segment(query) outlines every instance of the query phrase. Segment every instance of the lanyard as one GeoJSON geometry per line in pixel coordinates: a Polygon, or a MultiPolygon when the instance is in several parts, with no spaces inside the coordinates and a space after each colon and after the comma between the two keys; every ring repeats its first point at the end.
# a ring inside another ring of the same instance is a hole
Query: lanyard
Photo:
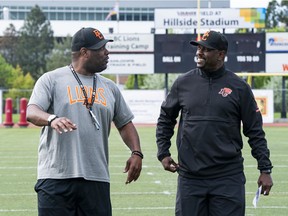
{"type": "Polygon", "coordinates": [[[96,87],[97,77],[96,73],[94,74],[93,79],[93,86],[92,97],[90,103],[89,102],[87,93],[82,82],[81,81],[74,68],[71,63],[69,66],[69,67],[71,71],[78,83],[84,95],[85,99],[83,104],[85,105],[88,110],[90,115],[92,119],[93,124],[94,124],[98,131],[100,129],[100,125],[96,117],[92,111],[92,107],[95,100],[96,91],[96,87]]]}
{"type": "Polygon", "coordinates": [[[91,101],[89,104],[88,97],[88,96],[83,84],[82,83],[75,70],[73,66],[72,65],[71,63],[69,66],[69,67],[72,72],[72,73],[77,81],[84,95],[85,99],[83,104],[85,105],[87,109],[90,109],[92,107],[95,100],[96,90],[96,84],[97,78],[96,73],[93,77],[93,88],[91,101]]]}

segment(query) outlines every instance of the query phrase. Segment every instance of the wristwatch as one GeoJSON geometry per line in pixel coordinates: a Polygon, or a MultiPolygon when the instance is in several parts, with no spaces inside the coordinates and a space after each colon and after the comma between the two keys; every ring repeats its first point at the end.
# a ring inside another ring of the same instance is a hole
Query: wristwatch
{"type": "Polygon", "coordinates": [[[261,173],[271,174],[272,173],[271,169],[267,169],[263,170],[260,170],[261,173]]]}
{"type": "Polygon", "coordinates": [[[58,116],[54,114],[53,114],[49,116],[47,120],[48,122],[48,126],[51,126],[52,121],[56,119],[57,117],[58,119],[58,116]]]}

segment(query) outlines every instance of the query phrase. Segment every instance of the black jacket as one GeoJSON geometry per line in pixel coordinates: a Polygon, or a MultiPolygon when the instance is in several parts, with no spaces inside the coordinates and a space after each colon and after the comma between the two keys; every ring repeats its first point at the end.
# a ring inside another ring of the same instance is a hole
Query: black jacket
{"type": "Polygon", "coordinates": [[[258,170],[269,169],[273,168],[269,159],[269,151],[262,126],[262,117],[257,105],[250,87],[247,83],[232,72],[227,70],[223,67],[217,71],[210,73],[205,73],[199,69],[195,69],[179,76],[173,85],[165,101],[162,103],[160,115],[158,120],[156,134],[158,150],[157,156],[160,161],[165,157],[170,155],[171,138],[173,135],[179,112],[181,112],[177,138],[178,161],[180,166],[178,171],[180,175],[193,178],[213,178],[238,173],[243,171],[243,159],[241,151],[243,147],[243,143],[241,133],[241,121],[243,125],[243,133],[248,139],[252,152],[253,157],[258,160],[258,170]]]}

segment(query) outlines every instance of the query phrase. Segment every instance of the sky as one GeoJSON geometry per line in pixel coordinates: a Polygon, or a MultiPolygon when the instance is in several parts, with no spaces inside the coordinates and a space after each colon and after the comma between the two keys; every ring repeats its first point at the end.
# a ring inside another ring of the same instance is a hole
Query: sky
{"type": "MultiPolygon", "coordinates": [[[[233,8],[252,8],[250,7],[259,8],[267,8],[268,4],[271,0],[230,0],[230,7],[233,8]]],[[[278,2],[280,2],[282,1],[278,0],[278,2]]]]}

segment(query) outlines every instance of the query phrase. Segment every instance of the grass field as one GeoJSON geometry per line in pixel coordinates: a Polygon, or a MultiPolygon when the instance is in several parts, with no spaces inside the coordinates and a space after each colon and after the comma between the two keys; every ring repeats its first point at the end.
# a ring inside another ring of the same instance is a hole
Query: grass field
{"type": "MultiPolygon", "coordinates": [[[[143,151],[145,155],[143,162],[143,167],[142,174],[139,180],[128,185],[125,185],[126,175],[122,172],[130,153],[123,143],[117,131],[113,128],[111,132],[110,141],[110,163],[111,185],[111,194],[114,216],[170,216],[174,215],[174,208],[177,174],[169,173],[163,170],[161,165],[156,158],[155,129],[154,127],[137,126],[140,135],[143,151]]],[[[36,195],[33,189],[36,179],[37,150],[40,128],[0,128],[0,216],[37,216],[36,195]]],[[[252,205],[252,201],[257,188],[257,180],[259,175],[256,169],[256,161],[250,154],[250,148],[246,143],[243,153],[245,160],[245,171],[247,179],[246,188],[246,215],[269,216],[281,216],[288,215],[288,148],[287,144],[288,138],[288,127],[266,127],[265,129],[271,152],[271,158],[274,166],[273,173],[274,184],[271,193],[268,197],[261,196],[260,200],[256,209],[252,205]]],[[[176,151],[174,145],[172,151],[176,160],[176,151]]]]}

